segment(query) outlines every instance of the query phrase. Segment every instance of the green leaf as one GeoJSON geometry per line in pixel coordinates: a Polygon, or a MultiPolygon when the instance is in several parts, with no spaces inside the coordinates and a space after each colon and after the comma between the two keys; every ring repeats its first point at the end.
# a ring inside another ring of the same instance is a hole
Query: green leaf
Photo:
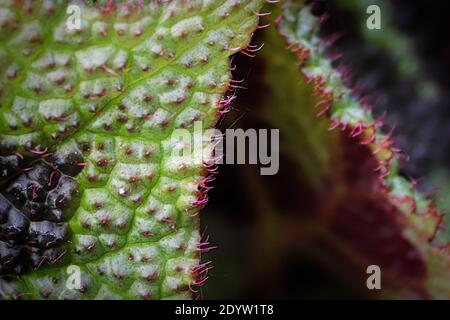
{"type": "MultiPolygon", "coordinates": [[[[284,5],[278,28],[287,41],[290,49],[298,56],[301,72],[308,83],[314,87],[314,91],[320,100],[318,115],[330,119],[330,130],[339,130],[340,139],[339,146],[329,146],[332,160],[328,165],[332,172],[327,178],[333,182],[332,190],[324,189],[327,202],[325,214],[330,214],[323,219],[330,224],[324,226],[341,251],[345,252],[359,268],[374,263],[380,266],[387,281],[383,281],[388,296],[448,298],[449,294],[448,289],[441,283],[447,283],[449,278],[448,267],[450,263],[448,244],[438,246],[433,241],[442,219],[434,204],[419,192],[412,183],[400,175],[398,170],[399,156],[398,151],[393,146],[392,138],[382,131],[380,121],[373,118],[372,113],[344,83],[342,75],[335,69],[327,53],[325,41],[319,36],[320,18],[313,15],[309,7],[301,2],[287,1],[284,5]],[[389,257],[389,252],[397,252],[389,257]],[[389,235],[385,234],[389,229],[389,235]]],[[[316,132],[310,130],[310,137],[319,137],[316,132]]],[[[321,123],[316,126],[320,132],[321,123]]],[[[324,212],[320,212],[316,215],[321,216],[324,212]]],[[[308,125],[302,125],[303,130],[308,125]]]]}
{"type": "MultiPolygon", "coordinates": [[[[144,5],[106,5],[90,6],[74,2],[80,10],[81,30],[69,29],[66,24],[73,16],[66,12],[68,5],[50,1],[20,3],[3,1],[0,7],[0,60],[0,146],[3,155],[17,153],[26,158],[33,157],[32,165],[40,162],[49,163],[61,174],[77,184],[72,190],[71,209],[66,209],[62,223],[70,227],[70,241],[63,246],[62,257],[51,261],[42,256],[42,263],[15,281],[7,277],[0,278],[0,297],[38,299],[101,299],[105,298],[138,299],[190,298],[192,294],[191,288],[204,282],[204,275],[199,273],[200,243],[198,212],[202,203],[201,185],[208,172],[202,163],[183,163],[172,157],[173,149],[179,148],[180,142],[171,135],[175,129],[186,128],[192,132],[214,127],[220,115],[222,97],[227,90],[231,78],[229,56],[247,46],[258,22],[257,14],[264,1],[152,1],[144,5]],[[66,283],[72,280],[69,265],[81,271],[81,288],[69,290],[66,283]],[[71,178],[62,168],[68,164],[83,169],[71,178]],[[201,121],[201,128],[194,128],[194,121],[201,121]]],[[[27,174],[18,172],[1,183],[7,185],[27,174]]]]}

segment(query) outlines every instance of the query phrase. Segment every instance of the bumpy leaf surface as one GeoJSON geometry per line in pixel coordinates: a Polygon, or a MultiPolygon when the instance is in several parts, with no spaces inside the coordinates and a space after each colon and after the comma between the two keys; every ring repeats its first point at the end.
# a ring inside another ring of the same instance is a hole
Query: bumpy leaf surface
{"type": "Polygon", "coordinates": [[[186,128],[192,132],[213,127],[218,120],[231,76],[229,56],[247,46],[258,21],[257,13],[263,1],[233,1],[205,0],[115,4],[92,6],[81,2],[49,1],[2,1],[0,5],[0,134],[1,162],[0,297],[35,299],[139,299],[190,298],[193,290],[205,280],[200,258],[201,246],[198,213],[205,200],[202,191],[208,171],[202,162],[178,160],[172,151],[186,147],[171,134],[178,128],[186,128]],[[81,275],[79,286],[72,276],[77,269],[81,275]],[[194,121],[201,121],[201,127],[194,129],[194,121]],[[75,24],[79,8],[80,24],[75,24]]]}

